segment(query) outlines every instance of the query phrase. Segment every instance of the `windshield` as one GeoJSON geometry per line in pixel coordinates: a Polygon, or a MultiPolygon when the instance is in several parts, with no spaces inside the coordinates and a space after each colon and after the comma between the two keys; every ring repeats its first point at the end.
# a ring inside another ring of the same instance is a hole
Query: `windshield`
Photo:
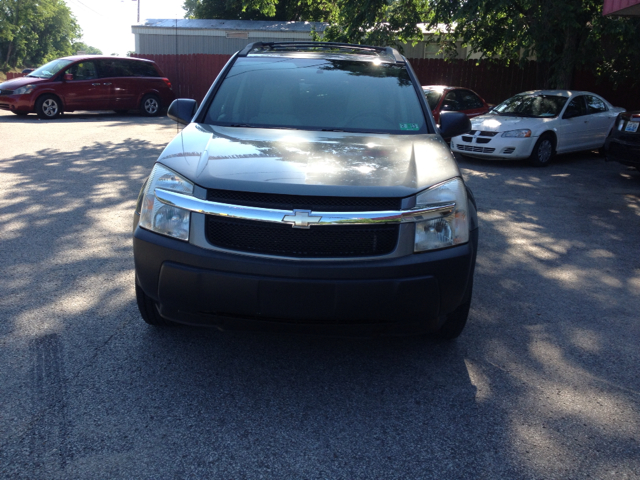
{"type": "Polygon", "coordinates": [[[224,80],[207,112],[205,123],[217,125],[338,131],[403,133],[427,133],[427,126],[418,95],[403,65],[337,59],[277,57],[249,57],[238,59],[224,80]]]}
{"type": "Polygon", "coordinates": [[[67,66],[72,63],[72,60],[57,59],[50,62],[40,67],[27,75],[29,77],[47,78],[51,78],[62,70],[67,66]]]}
{"type": "Polygon", "coordinates": [[[442,97],[443,91],[441,90],[424,90],[425,96],[431,110],[435,109],[435,108],[439,102],[441,97],[442,97]]]}
{"type": "Polygon", "coordinates": [[[511,116],[517,116],[541,118],[548,117],[553,117],[558,116],[568,98],[563,96],[535,94],[521,94],[513,97],[503,102],[493,109],[491,113],[500,115],[511,116]]]}

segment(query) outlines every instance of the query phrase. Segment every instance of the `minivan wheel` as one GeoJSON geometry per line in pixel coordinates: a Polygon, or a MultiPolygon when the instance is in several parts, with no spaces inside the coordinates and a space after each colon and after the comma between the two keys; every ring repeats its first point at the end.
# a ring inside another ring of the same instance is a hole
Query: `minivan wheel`
{"type": "Polygon", "coordinates": [[[44,119],[54,119],[60,116],[62,112],[60,100],[56,96],[52,95],[44,95],[37,99],[36,106],[36,112],[39,118],[44,119]]]}
{"type": "Polygon", "coordinates": [[[141,104],[141,110],[144,116],[157,116],[160,112],[161,106],[159,98],[155,95],[149,94],[143,97],[141,104]]]}
{"type": "Polygon", "coordinates": [[[555,153],[555,142],[553,136],[550,134],[543,134],[537,141],[529,158],[529,163],[533,166],[539,167],[548,166],[551,162],[555,153]]]}
{"type": "Polygon", "coordinates": [[[135,288],[137,304],[140,313],[144,321],[148,324],[156,326],[166,326],[175,325],[174,323],[164,318],[160,315],[156,304],[151,298],[146,295],[140,286],[136,282],[135,288]]]}

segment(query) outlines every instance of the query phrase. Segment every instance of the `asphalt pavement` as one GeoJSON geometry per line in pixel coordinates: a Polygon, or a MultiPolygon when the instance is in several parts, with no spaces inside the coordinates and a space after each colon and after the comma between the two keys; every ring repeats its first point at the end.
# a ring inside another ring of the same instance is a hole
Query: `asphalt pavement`
{"type": "Polygon", "coordinates": [[[150,327],[141,320],[135,303],[131,232],[132,214],[139,189],[157,156],[178,129],[169,119],[99,113],[70,113],[53,122],[0,113],[0,479],[172,479],[176,478],[271,479],[640,479],[640,173],[589,152],[560,156],[549,168],[535,169],[523,163],[458,159],[465,178],[475,194],[480,212],[480,242],[469,324],[457,342],[444,343],[425,337],[338,338],[319,336],[150,327]]]}

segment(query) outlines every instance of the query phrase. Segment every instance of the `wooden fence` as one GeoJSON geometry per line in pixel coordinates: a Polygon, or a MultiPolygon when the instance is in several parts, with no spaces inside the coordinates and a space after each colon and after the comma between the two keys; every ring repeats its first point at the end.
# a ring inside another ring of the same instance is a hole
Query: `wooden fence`
{"type": "MultiPolygon", "coordinates": [[[[448,62],[441,59],[409,59],[422,85],[451,85],[468,87],[480,94],[489,103],[496,104],[517,93],[538,88],[536,80],[538,76],[536,62],[529,62],[522,68],[515,66],[506,67],[484,63],[476,65],[475,61],[456,60],[448,62]]],[[[179,55],[149,55],[137,54],[136,57],[150,59],[157,63],[171,82],[177,96],[183,98],[193,98],[201,102],[216,77],[229,59],[231,55],[203,54],[179,55]]],[[[613,104],[631,110],[640,110],[640,89],[629,82],[617,86],[605,81],[599,81],[593,73],[586,71],[578,71],[574,76],[572,88],[576,90],[585,90],[599,94],[613,104]]],[[[7,73],[7,79],[21,77],[22,73],[7,73]]]]}
{"type": "MultiPolygon", "coordinates": [[[[515,66],[506,67],[484,63],[477,65],[475,61],[456,60],[447,62],[441,59],[409,59],[422,85],[447,85],[464,86],[475,90],[489,103],[497,104],[517,93],[538,88],[536,80],[538,76],[536,62],[529,62],[522,68],[515,66]]],[[[210,85],[229,59],[231,55],[195,54],[193,55],[135,55],[140,58],[145,58],[155,61],[171,81],[178,97],[195,98],[199,103],[203,99],[210,85]]],[[[632,88],[631,84],[615,87],[607,82],[600,82],[591,72],[578,72],[574,75],[573,89],[590,91],[599,94],[613,104],[631,110],[640,110],[640,89],[632,88]]]]}

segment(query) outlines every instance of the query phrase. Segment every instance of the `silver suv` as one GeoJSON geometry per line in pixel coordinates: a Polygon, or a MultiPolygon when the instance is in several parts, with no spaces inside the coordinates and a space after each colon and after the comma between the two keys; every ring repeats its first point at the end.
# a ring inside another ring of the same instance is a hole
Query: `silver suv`
{"type": "Polygon", "coordinates": [[[152,325],[180,323],[228,328],[270,328],[379,333],[437,332],[444,339],[458,336],[466,324],[471,298],[478,237],[476,204],[444,139],[470,131],[469,119],[462,113],[442,113],[438,131],[409,61],[392,48],[328,43],[301,43],[253,43],[233,56],[215,81],[198,109],[194,100],[177,99],[170,107],[167,115],[186,126],[163,151],[142,188],[134,217],[134,249],[137,301],[143,320],[152,325]]]}

